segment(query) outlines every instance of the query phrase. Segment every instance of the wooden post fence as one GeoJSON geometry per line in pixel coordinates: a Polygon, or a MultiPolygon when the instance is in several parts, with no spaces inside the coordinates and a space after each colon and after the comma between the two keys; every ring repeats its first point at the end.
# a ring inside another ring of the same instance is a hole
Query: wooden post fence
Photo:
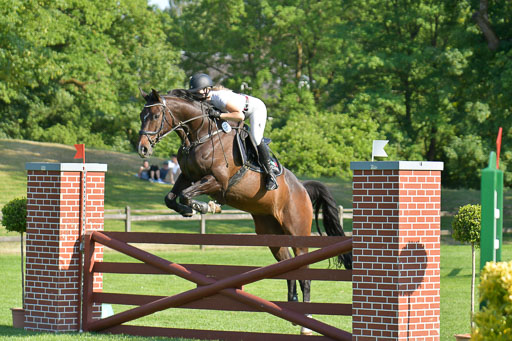
{"type": "MultiPolygon", "coordinates": [[[[214,221],[225,220],[229,221],[234,220],[252,220],[252,216],[244,211],[236,210],[225,210],[221,213],[217,214],[197,214],[190,217],[183,217],[177,213],[172,213],[168,210],[158,210],[136,209],[132,210],[130,206],[126,206],[123,214],[121,209],[115,209],[105,210],[104,220],[123,220],[125,223],[125,232],[131,232],[131,222],[136,221],[199,221],[199,231],[202,235],[206,233],[206,221],[214,221]],[[164,213],[162,214],[154,214],[156,213],[164,213]]],[[[344,209],[343,206],[339,205],[339,216],[342,227],[343,227],[343,219],[352,219],[352,209],[344,209]]],[[[322,214],[320,214],[318,219],[322,219],[322,214]]]]}

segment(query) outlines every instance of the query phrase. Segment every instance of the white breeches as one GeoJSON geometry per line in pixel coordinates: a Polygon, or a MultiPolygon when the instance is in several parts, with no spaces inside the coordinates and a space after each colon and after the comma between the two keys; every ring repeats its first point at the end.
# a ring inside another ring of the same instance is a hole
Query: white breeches
{"type": "Polygon", "coordinates": [[[261,143],[264,133],[266,123],[267,115],[267,110],[265,104],[261,100],[257,98],[251,97],[249,103],[248,112],[247,110],[246,119],[248,116],[249,120],[250,131],[254,138],[257,145],[261,143]]]}

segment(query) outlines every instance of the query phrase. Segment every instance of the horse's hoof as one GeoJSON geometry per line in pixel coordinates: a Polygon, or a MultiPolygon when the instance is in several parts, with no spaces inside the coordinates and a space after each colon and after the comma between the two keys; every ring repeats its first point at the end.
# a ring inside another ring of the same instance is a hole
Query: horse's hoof
{"type": "Polygon", "coordinates": [[[204,202],[200,202],[194,201],[191,205],[193,209],[201,213],[201,214],[205,214],[208,213],[208,208],[209,208],[208,204],[204,202]]]}
{"type": "MultiPolygon", "coordinates": [[[[308,328],[303,326],[302,328],[301,326],[301,335],[307,335],[309,336],[313,334],[313,331],[312,330],[308,328]]],[[[311,314],[307,314],[306,317],[311,318],[312,318],[312,315],[311,314]]]]}
{"type": "Polygon", "coordinates": [[[178,211],[183,217],[192,217],[194,213],[193,209],[187,206],[181,205],[184,207],[178,211]]]}

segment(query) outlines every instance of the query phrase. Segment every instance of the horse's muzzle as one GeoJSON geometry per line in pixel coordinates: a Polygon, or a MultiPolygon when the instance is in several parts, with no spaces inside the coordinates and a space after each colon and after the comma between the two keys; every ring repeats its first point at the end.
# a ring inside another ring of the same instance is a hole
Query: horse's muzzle
{"type": "Polygon", "coordinates": [[[147,146],[139,142],[138,148],[138,152],[141,157],[145,158],[151,156],[152,152],[152,150],[151,146],[147,146]]]}

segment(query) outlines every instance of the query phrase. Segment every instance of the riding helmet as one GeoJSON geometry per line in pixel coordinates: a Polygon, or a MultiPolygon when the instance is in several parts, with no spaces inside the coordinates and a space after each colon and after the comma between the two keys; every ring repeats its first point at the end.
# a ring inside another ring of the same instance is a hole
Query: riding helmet
{"type": "Polygon", "coordinates": [[[206,74],[202,73],[196,73],[190,78],[189,91],[194,92],[196,92],[202,89],[213,86],[213,82],[211,78],[206,74]]]}

